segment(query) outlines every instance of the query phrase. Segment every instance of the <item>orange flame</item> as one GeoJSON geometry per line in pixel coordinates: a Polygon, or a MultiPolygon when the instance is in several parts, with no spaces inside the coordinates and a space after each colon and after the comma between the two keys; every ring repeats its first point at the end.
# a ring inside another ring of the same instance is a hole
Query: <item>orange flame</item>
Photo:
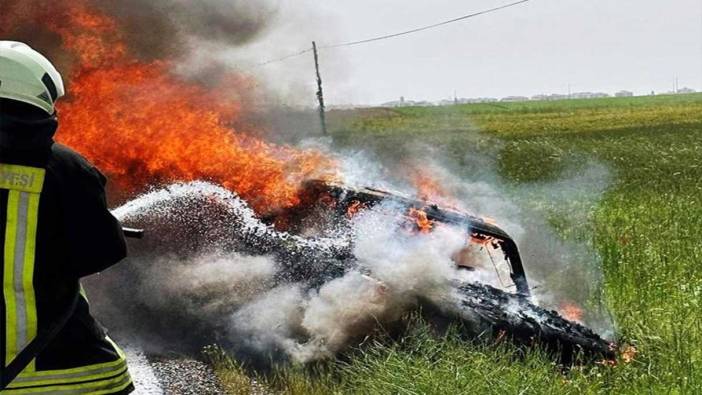
{"type": "Polygon", "coordinates": [[[122,60],[127,56],[127,45],[121,40],[117,24],[108,16],[91,10],[83,0],[77,0],[68,5],[62,5],[56,17],[46,17],[41,20],[46,23],[48,28],[60,36],[63,40],[63,47],[77,58],[78,64],[83,67],[88,66],[96,67],[105,64],[122,60]]]}
{"type": "Polygon", "coordinates": [[[234,104],[223,105],[214,93],[178,80],[168,74],[165,63],[135,64],[91,70],[77,75],[73,87],[73,96],[59,108],[62,114],[59,140],[81,152],[103,169],[122,190],[138,191],[148,184],[201,179],[218,183],[240,194],[260,213],[298,204],[297,188],[302,181],[313,176],[317,170],[330,166],[330,161],[319,153],[299,151],[291,148],[273,146],[262,141],[238,133],[227,125],[227,120],[239,115],[240,109],[234,104]]]}
{"type": "Polygon", "coordinates": [[[426,212],[420,209],[410,208],[409,215],[415,222],[418,229],[421,233],[429,233],[433,228],[433,221],[428,218],[426,212]]]}
{"type": "Polygon", "coordinates": [[[51,18],[45,8],[34,16],[61,38],[64,51],[75,61],[69,80],[69,97],[59,105],[60,123],[57,140],[79,151],[106,173],[120,190],[130,195],[139,192],[151,185],[180,181],[205,180],[220,184],[236,192],[250,203],[261,214],[296,205],[299,201],[298,186],[306,179],[324,177],[335,165],[331,159],[316,151],[305,151],[283,146],[276,146],[244,134],[234,126],[242,114],[244,103],[231,98],[231,92],[246,94],[248,81],[238,75],[223,79],[218,89],[211,89],[172,74],[175,65],[166,60],[145,63],[130,55],[129,47],[113,18],[87,6],[85,0],[77,0],[61,4],[41,6],[59,13],[51,18]]]}
{"type": "Polygon", "coordinates": [[[638,349],[633,345],[628,345],[622,350],[621,355],[621,357],[623,362],[628,364],[634,361],[636,356],[638,353],[638,349]]]}
{"type": "Polygon", "coordinates": [[[456,197],[451,190],[442,184],[442,178],[441,169],[430,166],[426,167],[424,165],[404,164],[408,169],[408,173],[404,174],[414,188],[417,197],[421,200],[427,203],[436,203],[448,208],[460,209],[462,206],[460,202],[456,197]]]}
{"type": "Polygon", "coordinates": [[[561,303],[559,307],[559,313],[565,318],[570,321],[581,322],[584,314],[584,310],[582,308],[571,302],[565,302],[561,303]]]}
{"type": "Polygon", "coordinates": [[[623,362],[624,364],[628,364],[634,362],[637,354],[639,352],[636,346],[631,344],[619,345],[614,343],[610,343],[609,347],[610,351],[617,352],[619,355],[619,359],[605,359],[595,362],[598,364],[608,367],[614,367],[618,366],[619,362],[623,362]]]}
{"type": "Polygon", "coordinates": [[[469,243],[477,244],[481,246],[486,248],[489,247],[496,247],[496,242],[495,238],[488,236],[480,235],[476,233],[472,233],[469,239],[469,243]]]}
{"type": "Polygon", "coordinates": [[[449,195],[439,182],[426,171],[422,169],[416,169],[412,174],[411,182],[412,182],[419,198],[425,201],[440,201],[446,199],[449,195]]]}
{"type": "Polygon", "coordinates": [[[346,215],[348,219],[352,219],[357,213],[366,207],[364,204],[357,200],[353,200],[348,207],[346,213],[346,215]]]}

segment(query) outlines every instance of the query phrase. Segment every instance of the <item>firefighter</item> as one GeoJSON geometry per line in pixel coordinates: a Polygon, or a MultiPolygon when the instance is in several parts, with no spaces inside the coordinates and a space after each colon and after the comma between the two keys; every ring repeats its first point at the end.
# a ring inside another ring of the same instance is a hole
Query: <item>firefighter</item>
{"type": "Polygon", "coordinates": [[[0,243],[0,276],[4,303],[0,306],[0,372],[2,376],[2,394],[65,394],[82,393],[120,394],[134,390],[124,354],[90,314],[88,301],[80,284],[80,278],[102,271],[126,257],[126,246],[120,225],[107,209],[105,193],[106,178],[92,165],[78,154],[52,140],[59,123],[54,104],[65,94],[62,78],[50,61],[24,43],[0,40],[0,243]]]}

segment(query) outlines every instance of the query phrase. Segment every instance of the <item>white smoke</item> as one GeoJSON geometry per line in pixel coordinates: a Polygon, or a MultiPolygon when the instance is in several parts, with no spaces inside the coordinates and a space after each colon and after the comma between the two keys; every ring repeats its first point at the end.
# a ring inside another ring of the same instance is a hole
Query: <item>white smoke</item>
{"type": "MultiPolygon", "coordinates": [[[[211,238],[209,242],[216,245],[215,252],[200,252],[184,257],[160,253],[150,256],[147,250],[139,252],[148,263],[138,264],[140,275],[148,286],[140,288],[133,294],[152,311],[167,316],[175,310],[187,312],[192,318],[209,321],[216,327],[223,327],[236,348],[252,350],[265,356],[280,350],[293,360],[304,362],[329,357],[381,326],[393,322],[425,300],[441,305],[441,299],[450,297],[453,282],[460,280],[486,281],[496,284],[495,275],[483,262],[475,262],[476,271],[470,272],[456,268],[453,255],[465,247],[469,236],[466,229],[439,225],[429,234],[417,234],[407,229],[406,224],[396,213],[406,210],[390,201],[363,212],[353,220],[353,254],[356,261],[342,274],[310,289],[305,283],[275,280],[286,271],[273,258],[242,255],[211,238]]],[[[154,217],[169,221],[175,220],[187,227],[189,222],[187,207],[214,201],[227,209],[229,223],[222,224],[230,231],[253,237],[264,245],[279,243],[297,243],[317,252],[350,245],[347,238],[306,239],[276,231],[260,222],[246,204],[230,192],[210,184],[195,182],[187,184],[177,184],[147,194],[115,210],[115,215],[123,221],[134,223],[148,219],[154,223],[154,217]]],[[[167,235],[159,234],[159,243],[169,244],[167,235]]],[[[196,232],[190,236],[196,238],[209,232],[196,232]]]]}
{"type": "Polygon", "coordinates": [[[348,272],[342,277],[329,281],[317,291],[311,291],[304,303],[300,330],[306,334],[307,341],[285,348],[294,359],[303,362],[332,356],[355,340],[371,332],[374,328],[399,319],[402,315],[418,305],[420,298],[430,300],[438,304],[451,293],[453,281],[461,275],[452,260],[452,254],[465,247],[468,234],[457,228],[441,227],[431,234],[422,235],[410,234],[393,213],[397,213],[399,208],[389,204],[375,208],[358,216],[354,228],[356,232],[354,255],[357,260],[357,268],[348,272]]]}
{"type": "MultiPolygon", "coordinates": [[[[225,311],[232,310],[256,297],[260,293],[265,291],[271,286],[273,278],[277,271],[277,266],[271,258],[264,256],[245,256],[235,253],[222,253],[220,254],[208,254],[183,261],[166,257],[167,262],[160,263],[156,262],[149,266],[144,274],[154,280],[153,285],[158,288],[159,297],[168,300],[175,298],[185,301],[189,304],[188,309],[209,316],[221,314],[225,311]]],[[[157,293],[154,288],[149,288],[145,297],[152,297],[157,293]]]]}
{"type": "Polygon", "coordinates": [[[232,315],[228,321],[230,336],[237,337],[248,347],[263,353],[276,349],[291,350],[297,345],[305,301],[303,290],[298,284],[286,284],[261,294],[255,299],[242,307],[232,315]]]}
{"type": "MultiPolygon", "coordinates": [[[[501,143],[476,132],[463,136],[471,142],[463,142],[461,147],[465,152],[459,168],[453,162],[443,159],[453,147],[419,144],[409,141],[390,150],[386,146],[382,150],[384,157],[373,157],[369,148],[362,152],[344,152],[344,179],[352,183],[362,182],[376,184],[382,189],[396,190],[407,196],[419,196],[420,192],[413,183],[419,169],[442,189],[429,199],[444,207],[451,207],[494,222],[514,239],[518,245],[532,293],[532,300],[543,307],[558,310],[564,302],[576,305],[584,309],[583,323],[612,338],[615,325],[603,304],[601,295],[602,279],[601,259],[587,237],[591,237],[591,229],[587,228],[598,205],[613,180],[608,167],[592,158],[579,156],[565,166],[561,173],[548,180],[508,184],[498,173],[497,159],[501,143]],[[585,232],[579,239],[562,237],[551,222],[553,217],[563,227],[585,232]]],[[[505,287],[505,275],[485,277],[476,272],[481,281],[499,288],[505,287]]],[[[499,261],[499,252],[493,254],[494,262],[487,258],[484,250],[470,260],[483,262],[482,267],[489,268],[499,261]]]]}
{"type": "Polygon", "coordinates": [[[297,285],[280,287],[263,294],[258,299],[244,306],[233,315],[231,322],[234,332],[240,335],[245,332],[247,341],[264,352],[272,347],[282,349],[297,362],[307,362],[332,356],[353,342],[372,332],[374,328],[394,321],[418,305],[420,298],[440,305],[445,298],[449,298],[453,289],[452,285],[457,279],[479,281],[482,276],[484,280],[494,282],[494,275],[487,271],[466,272],[457,269],[452,258],[453,254],[465,247],[468,235],[465,230],[455,227],[439,227],[430,234],[419,235],[408,232],[395,214],[400,208],[391,203],[382,205],[359,215],[354,222],[355,239],[353,252],[357,260],[355,267],[342,276],[326,282],[317,291],[311,290],[306,293],[297,285]]]}
{"type": "MultiPolygon", "coordinates": [[[[350,232],[324,237],[308,238],[277,231],[259,220],[247,204],[232,192],[204,181],[172,185],[137,198],[114,211],[119,219],[129,224],[146,224],[158,237],[158,242],[138,251],[135,259],[148,261],[137,269],[149,285],[138,289],[134,296],[151,308],[150,312],[168,317],[175,310],[187,312],[187,319],[174,325],[193,325],[200,321],[223,337],[233,350],[276,360],[283,353],[287,359],[304,362],[330,357],[382,326],[392,323],[425,300],[438,307],[452,306],[456,283],[477,281],[510,291],[512,285],[506,268],[496,266],[502,253],[487,246],[465,247],[470,235],[465,228],[439,225],[429,234],[410,233],[399,215],[407,209],[389,201],[362,212],[353,219],[350,232]],[[308,280],[324,272],[337,252],[350,249],[355,261],[345,264],[344,270],[310,287],[308,280]],[[286,266],[301,258],[315,274],[290,277],[286,266]],[[272,255],[281,246],[297,250],[282,261],[272,255]],[[195,246],[184,255],[171,253],[186,244],[195,246]],[[459,260],[474,270],[462,270],[455,267],[459,260]]],[[[585,248],[560,241],[542,218],[529,214],[519,202],[509,198],[506,187],[497,182],[493,174],[460,178],[436,161],[428,160],[423,164],[452,200],[443,202],[473,214],[492,217],[519,242],[532,287],[536,284],[538,300],[555,304],[571,291],[552,286],[565,285],[562,274],[574,275],[572,281],[586,282],[590,273],[567,262],[580,248],[583,256],[591,256],[585,248]]],[[[596,201],[608,184],[608,175],[605,168],[592,164],[584,170],[549,183],[528,186],[527,193],[553,194],[564,205],[576,201],[596,201]]],[[[342,156],[343,180],[353,185],[363,180],[411,196],[418,193],[407,178],[393,177],[393,170],[368,159],[364,152],[342,156]]],[[[612,328],[610,323],[600,327],[612,328]]]]}

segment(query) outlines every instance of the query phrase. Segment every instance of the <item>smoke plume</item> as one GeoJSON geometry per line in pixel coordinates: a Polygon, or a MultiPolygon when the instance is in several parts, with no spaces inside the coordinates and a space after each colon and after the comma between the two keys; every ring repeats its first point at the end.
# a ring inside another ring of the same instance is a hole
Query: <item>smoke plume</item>
{"type": "Polygon", "coordinates": [[[442,227],[430,234],[420,236],[409,234],[397,213],[405,209],[391,202],[357,215],[351,229],[329,238],[305,238],[277,231],[260,222],[246,203],[230,192],[211,184],[190,182],[151,192],[115,210],[115,214],[124,222],[148,227],[147,239],[132,244],[132,258],[102,276],[91,279],[89,287],[101,317],[106,318],[113,331],[152,352],[185,351],[194,352],[211,341],[223,344],[240,357],[260,363],[281,358],[304,362],[333,356],[378,326],[394,322],[426,299],[439,306],[450,294],[455,281],[485,281],[499,286],[492,268],[476,262],[477,272],[466,272],[456,268],[452,255],[465,246],[468,230],[455,227],[442,227]],[[345,250],[355,257],[352,262],[338,262],[345,250]],[[109,300],[130,300],[124,304],[113,304],[109,300]]]}
{"type": "Polygon", "coordinates": [[[129,45],[130,52],[142,60],[184,59],[198,46],[223,47],[229,48],[242,45],[253,40],[263,32],[276,14],[277,7],[273,1],[261,1],[253,2],[233,0],[209,0],[194,2],[182,0],[127,0],[118,2],[105,0],[80,0],[68,2],[50,2],[35,0],[3,0],[0,22],[0,34],[3,38],[27,42],[59,63],[60,68],[68,68],[71,60],[66,56],[63,39],[55,27],[71,28],[70,24],[75,22],[71,17],[77,7],[93,9],[108,15],[120,29],[129,45]]]}

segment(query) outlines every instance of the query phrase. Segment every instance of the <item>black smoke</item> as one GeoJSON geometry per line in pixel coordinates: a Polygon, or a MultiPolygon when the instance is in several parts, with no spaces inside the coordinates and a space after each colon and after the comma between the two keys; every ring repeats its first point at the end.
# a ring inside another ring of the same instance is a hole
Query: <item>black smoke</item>
{"type": "Polygon", "coordinates": [[[57,27],[72,29],[71,22],[78,5],[84,5],[89,10],[93,10],[108,16],[116,22],[117,28],[132,54],[141,60],[166,59],[179,59],[188,55],[199,46],[239,46],[256,39],[271,24],[278,12],[277,2],[270,0],[247,1],[239,0],[203,0],[199,1],[179,0],[87,0],[65,1],[21,0],[0,0],[0,39],[22,41],[40,51],[65,68],[70,65],[70,59],[64,52],[60,35],[55,31],[57,27]]]}
{"type": "Polygon", "coordinates": [[[118,2],[110,0],[91,0],[94,5],[115,18],[119,23],[131,47],[139,57],[160,59],[182,56],[198,44],[207,44],[227,46],[237,46],[250,42],[258,37],[275,17],[277,8],[272,1],[212,0],[201,1],[179,0],[122,0],[118,2]]]}

